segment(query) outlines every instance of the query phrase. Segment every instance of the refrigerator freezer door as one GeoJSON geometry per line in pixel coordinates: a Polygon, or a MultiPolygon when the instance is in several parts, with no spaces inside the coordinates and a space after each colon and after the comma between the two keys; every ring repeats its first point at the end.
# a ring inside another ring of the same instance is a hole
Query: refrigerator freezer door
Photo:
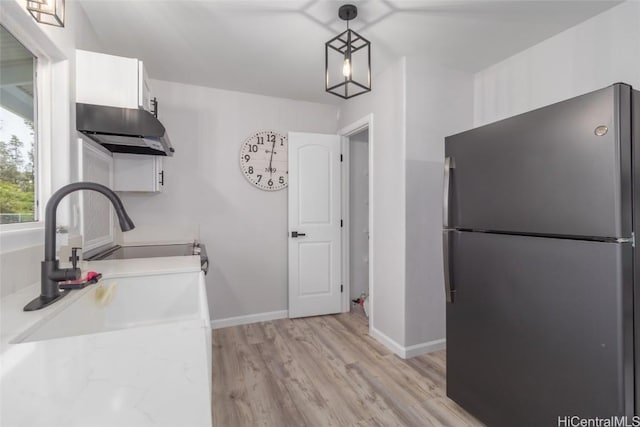
{"type": "Polygon", "coordinates": [[[499,231],[514,233],[614,238],[631,238],[631,147],[629,135],[630,121],[630,86],[617,84],[610,87],[540,109],[446,138],[445,153],[456,164],[451,174],[450,227],[476,230],[499,231]]]}
{"type": "Polygon", "coordinates": [[[456,290],[454,303],[447,305],[447,395],[491,427],[510,426],[533,427],[558,425],[558,416],[607,417],[633,413],[633,368],[632,293],[632,249],[630,244],[611,243],[469,232],[451,232],[452,283],[456,290]]]}

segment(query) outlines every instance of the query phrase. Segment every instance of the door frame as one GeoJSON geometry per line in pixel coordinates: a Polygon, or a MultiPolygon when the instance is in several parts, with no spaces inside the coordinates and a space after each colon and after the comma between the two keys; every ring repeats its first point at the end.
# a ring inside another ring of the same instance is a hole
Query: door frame
{"type": "Polygon", "coordinates": [[[344,287],[342,306],[343,312],[350,312],[350,285],[349,250],[350,246],[349,238],[350,234],[349,211],[350,194],[349,189],[349,137],[368,129],[368,211],[369,233],[368,247],[369,273],[369,329],[373,329],[373,309],[374,287],[373,265],[374,260],[373,253],[373,243],[374,239],[373,228],[373,145],[374,141],[373,128],[373,114],[371,113],[339,130],[338,134],[341,138],[341,145],[343,160],[341,164],[342,184],[342,193],[341,197],[342,207],[341,211],[344,224],[341,235],[342,242],[342,280],[344,287]]]}

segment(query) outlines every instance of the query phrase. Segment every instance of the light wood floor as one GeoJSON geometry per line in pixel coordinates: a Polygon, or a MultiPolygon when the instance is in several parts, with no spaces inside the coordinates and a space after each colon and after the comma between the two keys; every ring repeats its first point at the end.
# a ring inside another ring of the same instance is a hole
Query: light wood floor
{"type": "Polygon", "coordinates": [[[445,396],[445,353],[442,351],[406,360],[399,358],[368,336],[367,320],[356,314],[345,314],[291,320],[287,319],[213,330],[213,413],[214,427],[253,426],[346,426],[479,426],[483,425],[445,396]]]}

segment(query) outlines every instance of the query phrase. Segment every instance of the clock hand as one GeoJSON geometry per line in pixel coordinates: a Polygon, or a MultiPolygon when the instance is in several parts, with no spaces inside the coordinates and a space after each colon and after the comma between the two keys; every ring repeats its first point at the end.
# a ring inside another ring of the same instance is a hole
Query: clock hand
{"type": "Polygon", "coordinates": [[[269,166],[270,176],[274,175],[273,174],[272,165],[272,160],[275,148],[275,139],[272,146],[272,148],[271,153],[269,166]]]}

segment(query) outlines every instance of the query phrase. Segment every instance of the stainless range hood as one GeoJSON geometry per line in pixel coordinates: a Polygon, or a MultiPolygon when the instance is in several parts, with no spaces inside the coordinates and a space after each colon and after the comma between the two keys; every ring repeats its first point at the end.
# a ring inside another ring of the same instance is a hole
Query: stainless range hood
{"type": "Polygon", "coordinates": [[[76,103],[76,124],[77,130],[112,152],[150,155],[173,156],[174,150],[164,127],[154,115],[142,109],[131,109],[89,104],[76,103]]]}

